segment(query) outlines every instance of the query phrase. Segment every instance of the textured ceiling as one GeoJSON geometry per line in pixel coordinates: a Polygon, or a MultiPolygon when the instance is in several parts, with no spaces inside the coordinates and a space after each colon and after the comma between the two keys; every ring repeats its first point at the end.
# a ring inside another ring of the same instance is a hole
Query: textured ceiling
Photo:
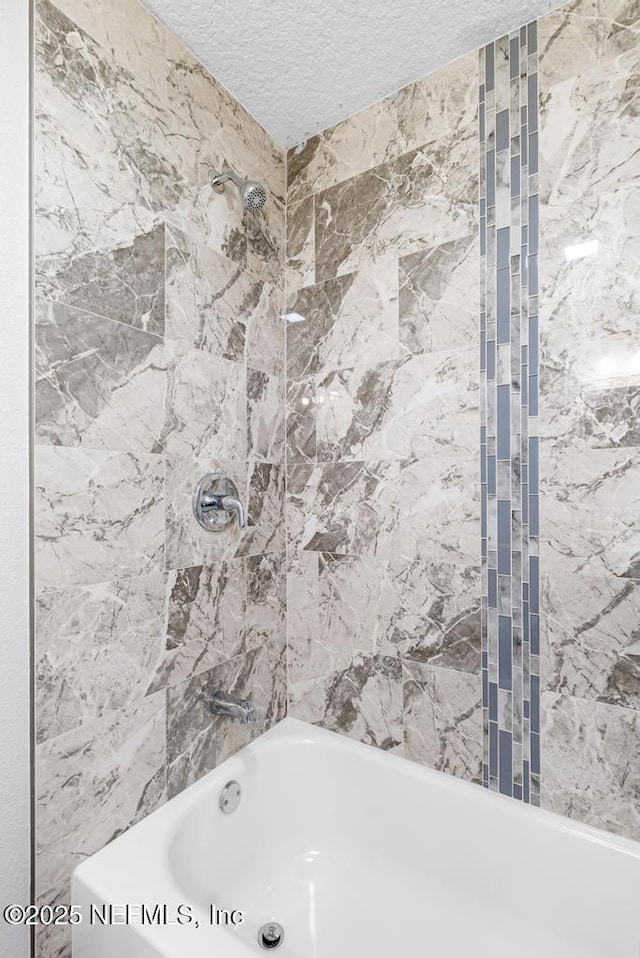
{"type": "Polygon", "coordinates": [[[144,0],[147,7],[186,44],[203,64],[284,147],[292,146],[486,42],[560,5],[556,0],[340,0],[204,0],[144,0]]]}

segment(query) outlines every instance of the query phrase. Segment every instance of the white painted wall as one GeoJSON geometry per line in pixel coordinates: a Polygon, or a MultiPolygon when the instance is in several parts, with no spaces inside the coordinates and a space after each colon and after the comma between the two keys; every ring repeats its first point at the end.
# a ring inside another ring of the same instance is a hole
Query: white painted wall
{"type": "MultiPolygon", "coordinates": [[[[30,754],[29,709],[30,686],[29,594],[29,298],[30,271],[29,250],[29,124],[30,5],[29,0],[2,0],[2,29],[0,33],[0,910],[9,902],[24,904],[30,901],[30,754]]],[[[9,926],[0,917],[0,955],[23,958],[30,954],[28,929],[9,926]]]]}

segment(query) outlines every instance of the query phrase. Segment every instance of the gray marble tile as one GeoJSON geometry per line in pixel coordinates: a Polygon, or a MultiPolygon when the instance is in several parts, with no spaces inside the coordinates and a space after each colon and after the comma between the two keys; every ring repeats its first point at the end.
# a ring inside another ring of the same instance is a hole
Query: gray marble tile
{"type": "MultiPolygon", "coordinates": [[[[247,328],[245,358],[247,365],[255,369],[284,379],[285,371],[285,332],[284,309],[284,290],[277,281],[271,288],[268,308],[256,310],[252,316],[247,328]]],[[[281,270],[276,275],[280,278],[281,270]]]]}
{"type": "Polygon", "coordinates": [[[320,553],[318,557],[318,601],[314,616],[309,617],[309,626],[315,639],[323,646],[335,646],[342,650],[350,649],[355,653],[370,654],[382,651],[380,647],[380,635],[384,628],[384,614],[386,610],[383,595],[387,563],[374,558],[320,553]]]}
{"type": "Polygon", "coordinates": [[[160,225],[148,233],[135,236],[131,244],[110,250],[89,251],[72,257],[55,276],[37,283],[40,292],[56,301],[127,324],[162,337],[165,327],[165,287],[164,274],[165,240],[164,226],[160,225]]]}
{"type": "Polygon", "coordinates": [[[39,894],[67,880],[75,866],[155,809],[165,798],[165,705],[163,693],[146,699],[132,707],[110,713],[102,719],[41,744],[36,751],[36,824],[37,846],[36,890],[39,894]]]}
{"type": "Polygon", "coordinates": [[[161,440],[161,449],[171,455],[188,456],[217,456],[223,458],[241,459],[246,457],[248,448],[247,435],[247,374],[244,367],[198,350],[181,351],[168,342],[165,347],[171,359],[168,372],[167,426],[161,440]]]}
{"type": "Polygon", "coordinates": [[[167,568],[178,568],[191,565],[205,564],[235,557],[282,551],[285,542],[284,523],[284,468],[276,464],[254,462],[249,464],[226,460],[188,460],[169,458],[167,462],[167,496],[166,513],[167,535],[167,568]],[[247,509],[248,529],[240,531],[235,521],[221,533],[213,533],[201,528],[194,519],[192,507],[192,494],[197,482],[207,473],[222,473],[233,480],[247,509]]]}
{"type": "Polygon", "coordinates": [[[276,665],[263,648],[257,648],[235,658],[180,685],[169,688],[167,692],[167,772],[169,797],[173,797],[284,717],[286,709],[286,673],[284,656],[276,665]],[[210,715],[207,696],[219,689],[252,699],[256,710],[256,721],[249,725],[210,715]]]}
{"type": "Polygon", "coordinates": [[[349,649],[328,648],[315,641],[309,645],[297,642],[293,640],[289,647],[289,715],[388,751],[402,753],[402,696],[401,665],[398,659],[349,653],[349,649]]]}
{"type": "Polygon", "coordinates": [[[166,337],[178,340],[236,362],[246,362],[265,373],[282,374],[284,360],[284,334],[282,318],[282,294],[279,270],[266,278],[253,275],[234,261],[210,248],[181,229],[173,227],[169,233],[167,253],[166,337]]]}
{"type": "Polygon", "coordinates": [[[287,462],[291,463],[300,462],[313,462],[316,458],[316,393],[314,380],[287,383],[286,436],[287,462]]]}
{"type": "Polygon", "coordinates": [[[36,596],[36,628],[46,628],[50,636],[73,636],[85,633],[110,631],[115,634],[135,633],[147,628],[150,634],[156,634],[163,630],[166,617],[166,577],[163,572],[150,575],[101,582],[85,586],[78,586],[63,590],[47,592],[36,596]]]}
{"type": "Polygon", "coordinates": [[[166,89],[165,27],[142,5],[134,0],[57,0],[55,6],[95,42],[100,49],[100,58],[109,62],[122,72],[134,86],[160,99],[164,96],[166,89]]]}
{"type": "Polygon", "coordinates": [[[467,456],[473,455],[477,448],[479,424],[479,379],[477,353],[475,349],[449,353],[420,354],[398,361],[376,365],[366,364],[337,372],[318,380],[316,399],[317,454],[319,460],[382,459],[421,457],[441,454],[467,456]]]}
{"type": "Polygon", "coordinates": [[[399,262],[399,327],[401,344],[412,353],[418,353],[477,348],[480,299],[478,259],[479,255],[479,239],[474,233],[466,237],[401,258],[399,262]]]}
{"type": "Polygon", "coordinates": [[[544,576],[541,606],[544,613],[543,648],[545,659],[542,673],[547,689],[578,697],[631,708],[640,708],[640,582],[603,575],[595,578],[578,575],[544,576]]]}
{"type": "MultiPolygon", "coordinates": [[[[542,372],[547,414],[542,421],[542,435],[554,440],[559,449],[638,445],[635,412],[640,392],[640,370],[637,359],[640,343],[637,324],[639,243],[635,223],[640,206],[640,193],[637,188],[639,136],[636,119],[629,107],[638,76],[637,50],[631,63],[624,57],[556,83],[547,90],[541,113],[541,234],[543,247],[541,285],[543,292],[541,321],[542,372]]],[[[602,26],[595,3],[591,19],[584,4],[579,17],[584,39],[602,26]]],[[[628,30],[629,5],[620,4],[621,21],[611,28],[611,40],[623,42],[628,30]]],[[[579,16],[568,18],[569,25],[579,16]]]]}
{"type": "Polygon", "coordinates": [[[270,307],[269,292],[266,282],[252,277],[236,263],[193,239],[181,230],[175,228],[168,234],[166,256],[166,334],[168,338],[186,342],[190,345],[216,353],[220,357],[239,362],[244,360],[247,319],[256,309],[261,312],[270,307]]]}
{"type": "Polygon", "coordinates": [[[482,690],[479,676],[419,663],[405,661],[402,666],[403,688],[404,751],[405,757],[441,771],[479,784],[482,778],[482,690]]]}
{"type": "Polygon", "coordinates": [[[249,529],[240,544],[240,554],[244,556],[254,556],[272,552],[280,552],[284,550],[286,541],[285,522],[285,465],[259,462],[251,462],[249,466],[247,503],[249,529]]]}
{"type": "Polygon", "coordinates": [[[202,566],[196,566],[167,573],[166,591],[167,619],[162,651],[156,662],[156,671],[150,686],[150,692],[181,683],[195,675],[207,671],[244,651],[246,644],[247,572],[243,559],[202,566]]]}
{"type": "Polygon", "coordinates": [[[543,769],[541,798],[543,807],[577,820],[636,840],[640,839],[640,717],[637,711],[546,691],[542,696],[542,751],[543,769]]]}
{"type": "MultiPolygon", "coordinates": [[[[640,446],[640,375],[619,375],[611,379],[593,372],[584,375],[576,369],[573,361],[577,356],[564,347],[561,355],[551,355],[552,345],[547,341],[542,356],[541,388],[545,396],[546,415],[542,417],[540,436],[547,441],[548,446],[559,450],[569,448],[581,451],[590,448],[623,448],[640,446]]],[[[600,357],[600,364],[605,366],[605,372],[610,362],[624,366],[631,365],[629,354],[623,359],[621,355],[617,360],[610,356],[600,357]]],[[[591,358],[595,361],[595,353],[591,358]]]]}
{"type": "Polygon", "coordinates": [[[38,289],[50,298],[61,300],[159,333],[163,331],[164,232],[159,214],[168,197],[167,186],[172,182],[165,156],[163,116],[163,93],[145,80],[140,82],[112,58],[105,57],[101,47],[47,0],[40,1],[36,26],[36,62],[35,93],[37,105],[35,150],[36,278],[38,289]]]}
{"type": "Polygon", "coordinates": [[[578,572],[595,576],[609,573],[624,578],[640,578],[640,529],[638,522],[640,487],[640,464],[635,450],[598,449],[583,453],[568,451],[562,458],[546,456],[544,445],[540,453],[543,470],[541,476],[541,496],[544,502],[544,525],[547,542],[544,557],[545,567],[550,574],[570,574],[578,572]]]}
{"type": "Polygon", "coordinates": [[[286,325],[287,377],[291,380],[300,380],[316,374],[324,374],[359,363],[374,363],[399,357],[397,273],[397,263],[389,259],[375,271],[368,270],[339,277],[334,280],[299,290],[287,310],[288,321],[286,325]]]}
{"type": "Polygon", "coordinates": [[[373,558],[325,553],[303,554],[290,559],[288,614],[290,632],[299,642],[317,642],[324,648],[366,654],[378,653],[387,656],[398,656],[477,674],[480,668],[480,568],[457,569],[454,565],[393,559],[389,561],[373,558]]]}
{"type": "Polygon", "coordinates": [[[170,684],[180,683],[192,675],[208,670],[245,650],[246,627],[247,577],[244,559],[162,573],[41,594],[36,603],[36,732],[38,741],[49,739],[132,703],[170,684]]]}
{"type": "Polygon", "coordinates": [[[59,303],[38,299],[36,305],[35,350],[35,401],[36,441],[55,445],[113,449],[135,452],[157,452],[166,421],[168,358],[162,339],[143,331],[59,303]]]}
{"type": "Polygon", "coordinates": [[[249,458],[271,462],[280,462],[284,460],[285,437],[285,406],[284,385],[282,380],[259,371],[247,369],[247,411],[249,458]]]}
{"type": "Polygon", "coordinates": [[[583,73],[596,66],[610,74],[636,56],[640,35],[636,0],[572,0],[538,21],[539,72],[542,90],[571,76],[583,73]]]}
{"type": "Polygon", "coordinates": [[[476,229],[478,186],[477,134],[475,128],[468,127],[452,140],[446,138],[401,156],[317,195],[315,232],[316,278],[318,282],[374,265],[388,255],[401,256],[468,235],[476,229]]]}
{"type": "Polygon", "coordinates": [[[438,457],[410,460],[400,463],[396,480],[397,518],[393,525],[391,550],[394,557],[402,559],[443,562],[465,568],[478,565],[480,542],[480,518],[479,485],[477,478],[478,463],[476,458],[453,458],[441,453],[438,457]]]}
{"type": "Polygon", "coordinates": [[[478,54],[474,51],[457,59],[414,83],[407,85],[397,93],[398,133],[402,153],[443,137],[457,137],[466,127],[475,126],[477,118],[478,84],[478,54]]]}
{"type": "MultiPolygon", "coordinates": [[[[71,926],[63,924],[42,924],[35,927],[35,958],[71,958],[71,926]]],[[[39,906],[50,905],[57,907],[67,907],[71,905],[70,884],[68,879],[39,895],[36,902],[39,906]]]]}
{"type": "MultiPolygon", "coordinates": [[[[286,244],[286,203],[271,191],[266,205],[261,213],[244,213],[244,227],[247,239],[247,254],[246,261],[247,267],[254,275],[258,275],[267,281],[282,277],[284,268],[286,244]]],[[[259,182],[265,182],[264,172],[260,171],[256,177],[259,182]]],[[[275,149],[279,150],[276,144],[272,142],[275,149]]],[[[245,136],[241,131],[240,136],[245,136]]],[[[233,202],[237,204],[237,198],[233,202]]]]}
{"type": "Polygon", "coordinates": [[[293,202],[309,194],[317,193],[374,167],[397,155],[401,150],[401,143],[398,137],[398,113],[396,96],[392,96],[379,101],[288,151],[287,160],[288,201],[293,202]]]}
{"type": "Polygon", "coordinates": [[[409,560],[393,557],[387,565],[378,600],[380,611],[377,650],[386,655],[396,654],[411,660],[469,673],[480,673],[481,632],[480,627],[481,585],[479,566],[466,566],[454,563],[409,560]]]}
{"type": "Polygon", "coordinates": [[[166,451],[175,454],[219,454],[243,459],[247,453],[246,373],[243,367],[176,343],[161,340],[145,332],[42,299],[38,303],[36,333],[36,440],[57,445],[157,453],[166,451]]]}
{"type": "Polygon", "coordinates": [[[103,581],[107,579],[160,571],[164,562],[164,459],[158,456],[38,446],[35,459],[35,546],[37,591],[103,581]]]}
{"type": "Polygon", "coordinates": [[[314,199],[312,195],[296,203],[288,202],[286,224],[286,262],[285,266],[286,302],[292,302],[298,290],[315,283],[315,220],[314,199]]]}
{"type": "Polygon", "coordinates": [[[263,279],[271,279],[281,271],[284,257],[284,206],[285,184],[284,154],[259,125],[202,66],[178,39],[168,34],[166,44],[168,73],[166,132],[175,175],[176,200],[167,214],[170,225],[187,233],[191,239],[222,254],[263,279]],[[266,208],[259,214],[244,213],[236,190],[229,187],[220,195],[210,187],[211,174],[223,169],[225,162],[242,175],[263,182],[270,194],[266,208]]]}
{"type": "Polygon", "coordinates": [[[303,553],[291,562],[289,573],[289,630],[297,641],[309,643],[316,642],[323,648],[343,653],[371,655],[377,651],[378,637],[383,626],[381,593],[385,579],[386,561],[363,557],[319,552],[315,555],[303,553]]]}
{"type": "Polygon", "coordinates": [[[287,503],[287,532],[290,546],[315,551],[386,557],[391,553],[397,514],[397,488],[399,465],[392,462],[350,462],[313,465],[292,465],[288,470],[287,503]]]}
{"type": "Polygon", "coordinates": [[[262,647],[275,661],[280,661],[286,654],[286,618],[287,608],[286,585],[286,562],[284,553],[271,553],[259,556],[252,556],[246,560],[247,574],[247,648],[262,647]]]}
{"type": "Polygon", "coordinates": [[[161,573],[42,594],[36,598],[36,738],[40,742],[101,718],[106,713],[127,706],[144,697],[153,681],[165,648],[166,580],[161,573]]]}
{"type": "Polygon", "coordinates": [[[289,548],[287,552],[286,575],[287,610],[287,632],[292,646],[299,642],[311,643],[317,634],[319,598],[319,562],[321,553],[289,548]]]}

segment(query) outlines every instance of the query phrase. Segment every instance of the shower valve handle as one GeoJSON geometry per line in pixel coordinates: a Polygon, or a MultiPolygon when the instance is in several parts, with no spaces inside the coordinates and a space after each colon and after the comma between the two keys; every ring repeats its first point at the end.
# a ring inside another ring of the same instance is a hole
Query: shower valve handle
{"type": "Polygon", "coordinates": [[[236,512],[238,516],[239,529],[246,529],[246,520],[244,508],[242,504],[238,498],[227,495],[204,495],[201,500],[201,509],[205,514],[214,510],[230,512],[236,512]]]}
{"type": "Polygon", "coordinates": [[[237,514],[240,531],[247,528],[247,518],[245,509],[240,499],[236,485],[232,480],[219,474],[208,474],[199,481],[194,490],[192,504],[195,517],[199,524],[208,531],[221,531],[229,525],[237,514]]]}

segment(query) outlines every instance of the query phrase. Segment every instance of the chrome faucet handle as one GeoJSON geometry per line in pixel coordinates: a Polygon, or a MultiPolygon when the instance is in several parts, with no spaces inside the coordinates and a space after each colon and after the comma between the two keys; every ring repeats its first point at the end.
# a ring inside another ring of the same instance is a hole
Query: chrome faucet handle
{"type": "Polygon", "coordinates": [[[240,500],[235,497],[227,495],[227,496],[222,497],[222,508],[228,512],[236,512],[238,516],[238,524],[240,529],[243,530],[246,528],[246,518],[244,508],[240,500]]]}
{"type": "Polygon", "coordinates": [[[207,474],[199,481],[194,490],[193,497],[193,509],[196,519],[201,526],[208,531],[221,531],[233,521],[234,515],[238,515],[238,524],[241,531],[247,528],[247,520],[245,510],[239,498],[237,487],[233,481],[228,478],[218,474],[207,474]]]}

